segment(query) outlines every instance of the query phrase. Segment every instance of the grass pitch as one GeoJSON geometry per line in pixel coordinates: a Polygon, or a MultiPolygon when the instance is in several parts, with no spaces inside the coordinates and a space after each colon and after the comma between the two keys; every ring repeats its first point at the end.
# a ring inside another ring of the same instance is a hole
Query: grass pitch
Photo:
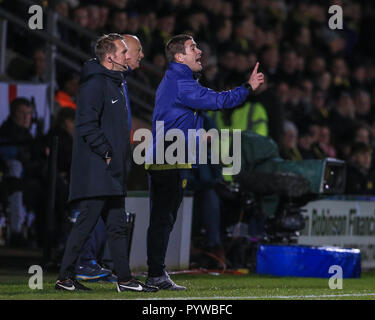
{"type": "MultiPolygon", "coordinates": [[[[177,275],[171,276],[176,282],[187,287],[187,291],[180,292],[162,291],[155,293],[137,293],[129,292],[117,293],[115,284],[105,283],[84,283],[94,290],[89,292],[64,292],[55,290],[54,285],[56,278],[56,274],[44,273],[43,290],[31,290],[28,285],[30,273],[19,271],[0,270],[0,300],[66,300],[75,299],[94,300],[127,299],[162,299],[194,299],[209,299],[218,300],[222,299],[257,300],[329,300],[333,299],[338,300],[346,299],[353,300],[375,300],[375,272],[362,273],[361,279],[343,279],[343,289],[331,290],[328,285],[328,279],[306,278],[300,278],[261,276],[255,274],[245,275],[211,275],[207,274],[183,275],[177,275]]],[[[145,277],[140,276],[140,280],[144,281],[145,277]]]]}

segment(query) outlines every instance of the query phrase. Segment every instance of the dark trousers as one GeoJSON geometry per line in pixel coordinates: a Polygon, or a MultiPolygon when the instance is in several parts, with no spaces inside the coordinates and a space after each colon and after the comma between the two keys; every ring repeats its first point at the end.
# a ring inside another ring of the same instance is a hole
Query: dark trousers
{"type": "Polygon", "coordinates": [[[203,227],[206,231],[206,241],[207,247],[213,247],[221,245],[220,229],[221,218],[220,203],[220,199],[218,195],[214,189],[202,189],[204,190],[195,191],[194,197],[193,214],[193,228],[196,232],[203,227]]]}
{"type": "Polygon", "coordinates": [[[69,237],[66,246],[58,279],[75,278],[75,269],[76,263],[83,249],[84,245],[89,238],[97,223],[100,216],[102,217],[106,225],[107,231],[109,248],[113,261],[115,270],[118,277],[118,281],[128,281],[131,277],[131,273],[129,267],[127,241],[128,236],[126,227],[125,204],[124,197],[102,197],[96,198],[81,200],[78,206],[80,213],[75,224],[72,229],[69,237]]]}
{"type": "Polygon", "coordinates": [[[85,266],[90,265],[91,260],[98,262],[102,261],[104,253],[107,240],[107,233],[105,224],[102,218],[100,216],[98,221],[89,239],[85,244],[83,248],[82,252],[78,260],[78,266],[85,266]]]}
{"type": "Polygon", "coordinates": [[[147,253],[148,277],[155,277],[160,276],[164,273],[165,267],[165,257],[168,245],[169,237],[175,223],[179,207],[183,198],[183,189],[184,191],[183,181],[187,176],[185,170],[169,170],[153,171],[149,170],[150,197],[150,221],[147,236],[147,253]]]}

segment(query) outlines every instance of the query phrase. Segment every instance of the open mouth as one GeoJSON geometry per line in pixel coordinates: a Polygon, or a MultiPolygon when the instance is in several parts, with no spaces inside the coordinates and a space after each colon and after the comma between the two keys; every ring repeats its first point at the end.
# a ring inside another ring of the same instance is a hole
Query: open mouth
{"type": "Polygon", "coordinates": [[[200,66],[201,64],[201,57],[200,57],[196,59],[196,64],[197,62],[200,66]]]}

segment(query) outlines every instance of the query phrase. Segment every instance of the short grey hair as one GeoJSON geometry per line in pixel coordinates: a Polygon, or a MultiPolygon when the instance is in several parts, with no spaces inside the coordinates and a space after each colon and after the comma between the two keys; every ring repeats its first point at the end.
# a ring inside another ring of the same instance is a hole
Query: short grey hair
{"type": "Polygon", "coordinates": [[[296,125],[292,122],[288,120],[286,121],[284,121],[283,129],[283,133],[286,133],[288,131],[294,131],[298,136],[298,130],[296,125]]]}

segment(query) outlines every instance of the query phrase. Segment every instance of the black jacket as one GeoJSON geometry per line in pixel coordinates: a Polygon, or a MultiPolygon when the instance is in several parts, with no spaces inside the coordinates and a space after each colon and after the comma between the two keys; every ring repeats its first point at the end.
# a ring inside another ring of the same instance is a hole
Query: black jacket
{"type": "Polygon", "coordinates": [[[348,162],[347,167],[346,186],[345,193],[349,195],[375,195],[375,178],[373,172],[368,172],[362,169],[358,166],[353,163],[348,162]]]}
{"type": "Polygon", "coordinates": [[[10,117],[0,126],[0,145],[4,148],[0,153],[3,159],[17,159],[22,163],[23,169],[23,174],[24,178],[28,178],[32,177],[36,178],[40,177],[40,174],[44,167],[43,155],[45,151],[40,147],[42,147],[40,139],[33,138],[29,129],[17,125],[10,117]]]}
{"type": "Polygon", "coordinates": [[[26,164],[32,160],[33,154],[33,149],[35,142],[29,130],[16,124],[9,116],[7,120],[1,125],[0,130],[0,144],[14,146],[17,150],[16,159],[22,162],[22,164],[26,164]]]}
{"type": "Polygon", "coordinates": [[[81,76],[81,84],[77,102],[77,108],[75,122],[75,131],[73,141],[73,146],[69,201],[85,198],[104,196],[126,196],[126,182],[128,163],[130,159],[130,140],[127,108],[123,88],[123,82],[124,78],[121,72],[108,70],[94,58],[84,65],[81,76]],[[112,159],[108,166],[105,159],[108,154],[112,159]]]}

